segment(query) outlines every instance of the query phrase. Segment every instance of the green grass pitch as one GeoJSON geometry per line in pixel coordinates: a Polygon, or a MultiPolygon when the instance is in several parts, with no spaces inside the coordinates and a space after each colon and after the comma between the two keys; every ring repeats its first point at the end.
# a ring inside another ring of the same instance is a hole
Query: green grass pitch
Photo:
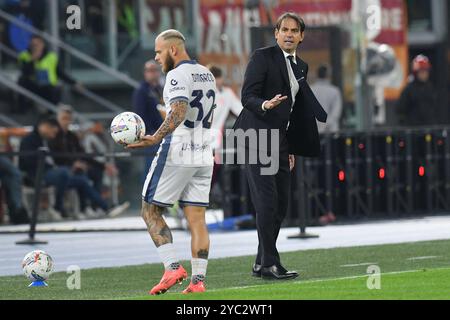
{"type": "MultiPolygon", "coordinates": [[[[173,288],[166,294],[154,297],[147,295],[148,290],[160,280],[163,269],[161,264],[81,270],[81,290],[67,290],[66,282],[69,275],[65,273],[56,273],[51,276],[48,288],[28,288],[29,281],[23,276],[0,277],[0,299],[161,299],[179,300],[188,299],[202,300],[206,299],[223,300],[268,300],[339,299],[450,299],[450,240],[372,246],[298,251],[281,254],[284,266],[300,271],[300,277],[293,281],[266,281],[249,276],[253,260],[252,256],[210,260],[206,284],[209,292],[187,296],[179,293],[187,286],[187,282],[173,288]],[[367,269],[370,264],[378,265],[381,272],[380,289],[369,290],[367,284],[369,277],[367,269]]],[[[190,272],[190,262],[183,262],[185,268],[190,272]]]]}

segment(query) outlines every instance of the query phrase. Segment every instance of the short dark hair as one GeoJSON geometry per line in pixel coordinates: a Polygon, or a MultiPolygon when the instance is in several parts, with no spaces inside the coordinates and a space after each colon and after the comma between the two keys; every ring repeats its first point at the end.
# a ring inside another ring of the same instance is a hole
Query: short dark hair
{"type": "Polygon", "coordinates": [[[34,39],[38,39],[43,41],[44,43],[45,41],[45,40],[42,36],[37,34],[33,34],[30,39],[32,40],[34,39]]]}
{"type": "Polygon", "coordinates": [[[222,70],[217,66],[215,65],[208,65],[208,68],[215,78],[221,78],[223,74],[222,70]]]}
{"type": "Polygon", "coordinates": [[[56,119],[54,115],[44,115],[40,117],[37,122],[36,127],[38,127],[43,124],[50,125],[50,126],[59,127],[58,121],[56,119]]]}
{"type": "Polygon", "coordinates": [[[276,30],[280,30],[282,22],[286,19],[292,19],[296,21],[301,32],[304,32],[306,28],[306,26],[304,20],[297,14],[293,12],[286,12],[279,17],[276,23],[276,30]]]}
{"type": "Polygon", "coordinates": [[[317,75],[319,79],[326,79],[328,76],[328,67],[326,65],[323,65],[319,66],[319,67],[317,71],[317,75]]]}
{"type": "Polygon", "coordinates": [[[58,107],[57,113],[58,115],[62,113],[67,113],[71,115],[73,115],[74,111],[72,107],[70,105],[64,104],[59,104],[58,107]]]}

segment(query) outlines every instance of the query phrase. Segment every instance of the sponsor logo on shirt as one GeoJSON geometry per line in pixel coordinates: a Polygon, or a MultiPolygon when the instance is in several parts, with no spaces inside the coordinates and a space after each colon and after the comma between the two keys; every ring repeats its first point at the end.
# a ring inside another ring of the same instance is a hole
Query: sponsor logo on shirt
{"type": "Polygon", "coordinates": [[[169,89],[169,93],[172,93],[176,91],[184,91],[187,89],[184,87],[176,87],[169,89]]]}
{"type": "Polygon", "coordinates": [[[191,142],[192,143],[183,143],[182,146],[182,151],[186,151],[201,152],[208,151],[210,150],[210,146],[208,143],[202,144],[195,143],[191,142]]]}

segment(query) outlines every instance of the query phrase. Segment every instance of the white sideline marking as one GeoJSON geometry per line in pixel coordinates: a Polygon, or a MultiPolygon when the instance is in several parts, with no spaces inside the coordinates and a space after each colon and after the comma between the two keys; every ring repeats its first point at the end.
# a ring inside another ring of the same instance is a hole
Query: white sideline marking
{"type": "Polygon", "coordinates": [[[439,257],[441,256],[424,256],[420,257],[415,257],[407,258],[407,260],[411,261],[415,260],[419,260],[434,259],[439,257]]]}
{"type": "Polygon", "coordinates": [[[372,262],[367,262],[367,263],[351,264],[344,265],[340,265],[340,267],[351,267],[364,266],[375,265],[379,264],[377,262],[371,263],[372,262]]]}
{"type": "MultiPolygon", "coordinates": [[[[294,281],[289,283],[303,284],[314,283],[334,281],[347,280],[357,279],[361,278],[365,278],[369,276],[369,274],[364,275],[352,276],[334,278],[320,279],[301,281],[294,281]]],[[[253,285],[251,286],[233,287],[227,288],[208,290],[207,292],[221,291],[230,290],[244,289],[259,288],[262,286],[260,285],[253,285]]],[[[381,273],[381,276],[386,275],[391,275],[408,273],[423,272],[425,269],[416,269],[418,270],[413,270],[399,271],[393,272],[381,273]]],[[[431,271],[438,270],[450,270],[447,266],[442,268],[434,268],[426,269],[431,271]]],[[[276,284],[280,284],[277,281],[276,284]]]]}
{"type": "MultiPolygon", "coordinates": [[[[313,283],[333,281],[349,280],[368,277],[369,274],[365,275],[351,276],[344,277],[332,278],[320,279],[301,281],[283,282],[286,283],[304,284],[313,283]]],[[[253,285],[251,286],[243,286],[237,287],[221,288],[217,289],[207,290],[206,294],[209,292],[213,292],[233,290],[243,289],[260,288],[262,285],[253,285]]],[[[425,269],[417,269],[418,270],[411,270],[399,271],[393,272],[381,273],[381,276],[386,275],[392,275],[399,274],[420,272],[424,272],[425,269]]],[[[119,297],[112,300],[118,300],[127,299],[131,300],[139,298],[142,298],[142,296],[137,296],[135,297],[119,297]]],[[[426,269],[430,271],[439,270],[450,270],[450,267],[443,267],[441,268],[434,268],[426,269]]],[[[168,292],[164,295],[178,295],[181,293],[175,292],[168,292]]],[[[280,282],[272,282],[272,284],[280,284],[280,282]]],[[[270,285],[270,282],[266,283],[270,285]]]]}

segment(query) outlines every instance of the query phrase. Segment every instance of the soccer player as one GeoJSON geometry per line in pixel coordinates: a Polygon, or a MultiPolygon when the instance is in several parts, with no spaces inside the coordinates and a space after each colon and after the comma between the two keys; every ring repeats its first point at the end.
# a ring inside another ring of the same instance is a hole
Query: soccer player
{"type": "Polygon", "coordinates": [[[187,278],[187,274],[177,258],[171,232],[162,215],[164,207],[171,207],[178,200],[183,209],[191,231],[192,271],[191,283],[182,293],[203,292],[209,253],[209,237],[205,219],[205,211],[209,204],[209,196],[213,166],[213,155],[211,147],[211,124],[215,105],[216,87],[215,78],[207,68],[190,59],[185,47],[185,38],[179,31],[170,29],[161,33],[155,40],[155,59],[162,67],[163,72],[166,73],[166,82],[163,95],[167,111],[167,117],[158,130],[152,135],[146,136],[136,144],[128,145],[128,148],[141,148],[161,143],[158,153],[151,166],[143,188],[142,216],[146,223],[151,237],[165,266],[165,272],[160,282],[149,293],[153,295],[164,293],[171,287],[187,278]]]}

